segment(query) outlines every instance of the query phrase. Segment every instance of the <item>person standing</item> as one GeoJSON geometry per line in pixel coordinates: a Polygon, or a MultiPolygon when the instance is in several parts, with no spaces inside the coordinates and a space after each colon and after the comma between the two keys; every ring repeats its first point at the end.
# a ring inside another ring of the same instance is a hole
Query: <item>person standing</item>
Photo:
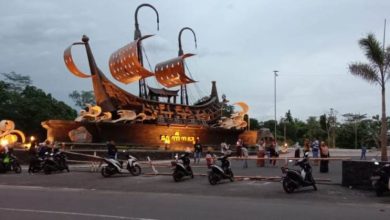
{"type": "Polygon", "coordinates": [[[49,152],[49,148],[50,142],[49,140],[45,140],[45,142],[40,144],[38,148],[38,155],[40,158],[44,158],[47,151],[48,152],[49,152]]]}
{"type": "Polygon", "coordinates": [[[364,160],[362,159],[366,160],[366,155],[367,147],[363,144],[362,143],[361,150],[361,155],[360,160],[364,160]]]}
{"type": "Polygon", "coordinates": [[[207,150],[205,157],[207,166],[209,169],[214,162],[213,161],[213,157],[210,151],[211,150],[207,150]]]}
{"type": "Polygon", "coordinates": [[[271,163],[274,167],[276,165],[276,161],[277,153],[275,147],[276,149],[276,143],[274,142],[272,142],[272,144],[270,148],[270,165],[271,163]]]}
{"type": "Polygon", "coordinates": [[[221,145],[221,151],[222,155],[225,155],[229,149],[229,146],[225,143],[227,142],[222,142],[221,145]]]}
{"type": "Polygon", "coordinates": [[[264,167],[265,163],[264,159],[265,155],[265,144],[263,140],[261,140],[259,144],[257,146],[257,158],[258,158],[257,162],[257,166],[260,167],[264,167]]]}
{"type": "Polygon", "coordinates": [[[39,161],[37,157],[37,155],[36,142],[32,142],[30,148],[28,150],[29,160],[29,164],[28,173],[31,174],[33,173],[35,164],[39,161]]]}
{"type": "Polygon", "coordinates": [[[311,146],[312,148],[312,153],[314,160],[314,165],[317,166],[318,166],[318,162],[317,158],[319,157],[319,150],[320,144],[318,140],[319,139],[314,139],[314,141],[313,141],[311,146]]]}
{"type": "Polygon", "coordinates": [[[296,142],[295,146],[294,157],[296,158],[300,158],[300,147],[299,142],[296,142]]]}
{"type": "Polygon", "coordinates": [[[236,151],[237,157],[241,158],[242,155],[241,150],[241,149],[243,145],[243,143],[241,139],[237,139],[239,140],[236,142],[236,151]]]}
{"type": "Polygon", "coordinates": [[[320,172],[323,173],[328,173],[329,169],[329,160],[323,159],[324,158],[329,158],[329,149],[327,145],[326,145],[324,141],[322,141],[320,147],[320,155],[322,159],[320,162],[320,172]]]}
{"type": "Polygon", "coordinates": [[[197,138],[195,143],[194,146],[194,163],[198,163],[198,164],[200,163],[200,159],[202,154],[202,146],[200,142],[199,138],[197,138]]]}
{"type": "Polygon", "coordinates": [[[117,150],[118,152],[116,145],[115,147],[115,143],[112,139],[111,141],[107,142],[106,146],[107,148],[108,157],[116,160],[117,158],[117,150]]]}
{"type": "Polygon", "coordinates": [[[305,155],[305,153],[310,151],[310,143],[308,139],[305,139],[304,142],[303,155],[305,155]]]}
{"type": "Polygon", "coordinates": [[[243,145],[241,149],[243,160],[243,168],[248,168],[248,164],[247,160],[249,156],[248,149],[244,146],[243,145]]]}

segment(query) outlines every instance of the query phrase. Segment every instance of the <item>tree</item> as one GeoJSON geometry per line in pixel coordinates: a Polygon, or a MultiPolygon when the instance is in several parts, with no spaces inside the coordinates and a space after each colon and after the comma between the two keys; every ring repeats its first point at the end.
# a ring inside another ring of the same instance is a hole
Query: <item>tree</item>
{"type": "Polygon", "coordinates": [[[2,74],[5,78],[4,80],[0,80],[0,120],[7,119],[14,121],[18,129],[22,130],[27,135],[32,135],[36,136],[42,141],[46,136],[46,132],[42,127],[40,122],[51,119],[68,119],[73,120],[77,115],[75,110],[65,104],[64,102],[58,101],[51,96],[40,89],[30,85],[31,81],[28,76],[18,75],[20,74],[11,73],[8,78],[6,75],[2,74]]]}
{"type": "Polygon", "coordinates": [[[354,129],[353,124],[349,123],[348,123],[339,124],[341,125],[336,128],[338,134],[336,138],[338,148],[346,148],[350,149],[352,146],[351,142],[352,143],[354,142],[354,138],[355,136],[353,131],[354,129]]]}
{"type": "Polygon", "coordinates": [[[335,139],[336,141],[336,132],[337,118],[337,114],[338,112],[332,108],[330,108],[330,110],[327,115],[327,126],[328,140],[328,144],[332,143],[332,147],[335,148],[336,144],[335,139]]]}
{"type": "Polygon", "coordinates": [[[18,74],[12,71],[13,72],[7,73],[1,73],[1,74],[4,78],[4,82],[9,86],[8,90],[15,92],[20,92],[27,86],[28,86],[32,84],[32,82],[29,76],[25,76],[20,74],[18,74]]]}
{"type": "Polygon", "coordinates": [[[26,133],[38,135],[42,137],[45,131],[41,126],[41,122],[46,120],[57,119],[73,120],[77,115],[75,110],[68,106],[63,102],[57,100],[52,97],[51,94],[47,94],[42,90],[33,86],[28,86],[22,91],[18,111],[20,114],[18,120],[20,126],[24,128],[26,133]]]}
{"type": "Polygon", "coordinates": [[[276,122],[274,121],[276,120],[269,120],[265,121],[259,124],[262,124],[262,127],[270,129],[271,134],[273,134],[274,136],[275,132],[275,128],[274,126],[276,122]]]}
{"type": "Polygon", "coordinates": [[[81,92],[74,90],[73,92],[69,94],[69,97],[74,101],[75,105],[81,108],[85,108],[86,106],[86,104],[96,105],[96,103],[93,91],[81,91],[81,92]]]}
{"type": "Polygon", "coordinates": [[[381,87],[381,96],[382,100],[381,117],[381,161],[388,161],[387,154],[387,126],[385,94],[386,82],[389,78],[390,54],[390,46],[385,49],[384,43],[381,48],[381,43],[377,40],[373,34],[368,34],[368,36],[359,40],[359,44],[366,56],[370,63],[363,63],[359,62],[353,63],[349,65],[349,70],[351,74],[362,78],[370,83],[377,84],[381,87]]]}
{"type": "Polygon", "coordinates": [[[352,124],[354,129],[355,139],[355,149],[357,148],[358,142],[358,128],[361,121],[366,118],[366,114],[363,115],[359,114],[347,113],[342,115],[347,118],[346,119],[347,122],[352,124]]]}
{"type": "Polygon", "coordinates": [[[250,130],[258,130],[260,129],[260,125],[258,120],[254,118],[251,118],[249,119],[250,123],[250,130]]]}
{"type": "Polygon", "coordinates": [[[312,139],[314,138],[325,139],[326,133],[321,127],[320,123],[315,116],[310,116],[307,120],[307,126],[308,130],[306,136],[308,137],[306,138],[312,139]]]}
{"type": "Polygon", "coordinates": [[[368,146],[376,146],[379,150],[380,146],[380,133],[381,123],[379,115],[377,115],[367,119],[361,121],[360,126],[359,133],[361,136],[361,141],[362,145],[363,143],[367,145],[368,146]]]}
{"type": "Polygon", "coordinates": [[[330,139],[330,132],[332,127],[331,126],[329,122],[330,121],[327,115],[328,114],[324,114],[320,116],[320,123],[321,129],[327,132],[327,143],[329,146],[331,142],[330,139]]]}
{"type": "Polygon", "coordinates": [[[291,110],[288,110],[285,115],[285,118],[288,123],[293,123],[294,122],[293,119],[292,115],[290,111],[291,110]]]}

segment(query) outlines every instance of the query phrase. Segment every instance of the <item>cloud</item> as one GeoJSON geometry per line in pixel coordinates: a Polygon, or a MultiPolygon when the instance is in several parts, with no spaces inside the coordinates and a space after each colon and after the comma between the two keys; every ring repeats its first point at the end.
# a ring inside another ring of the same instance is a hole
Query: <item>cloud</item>
{"type": "MultiPolygon", "coordinates": [[[[179,30],[187,25],[195,30],[198,41],[198,48],[194,48],[193,34],[185,32],[182,39],[184,51],[198,54],[186,61],[195,80],[200,82],[196,85],[189,85],[194,100],[210,92],[210,80],[217,80],[219,94],[226,94],[232,102],[246,101],[251,107],[250,114],[262,120],[273,119],[274,109],[274,85],[273,70],[280,70],[280,75],[277,79],[277,118],[282,117],[289,108],[294,116],[305,120],[308,116],[322,114],[332,107],[340,112],[358,111],[362,113],[377,114],[380,110],[380,100],[378,88],[350,75],[347,68],[348,63],[366,60],[356,41],[367,33],[372,32],[379,36],[383,36],[383,18],[388,15],[389,1],[382,0],[374,2],[359,0],[355,1],[349,0],[338,2],[304,0],[297,2],[283,0],[277,1],[250,1],[242,2],[221,0],[208,2],[182,1],[177,0],[160,2],[152,0],[150,3],[156,7],[160,15],[160,31],[156,31],[156,17],[153,10],[145,9],[141,10],[139,15],[140,27],[143,34],[157,34],[143,42],[151,68],[157,63],[175,57],[178,51],[177,40],[179,30]]],[[[97,1],[93,3],[85,0],[75,1],[20,0],[0,2],[0,47],[2,53],[0,59],[0,72],[15,71],[22,74],[30,74],[36,84],[61,99],[67,99],[67,95],[73,90],[87,90],[92,89],[90,81],[73,77],[65,68],[62,57],[64,49],[73,42],[80,41],[82,34],[87,34],[98,65],[113,82],[108,69],[108,58],[112,52],[132,41],[134,28],[134,9],[144,1],[97,1]]],[[[77,60],[85,70],[89,72],[83,48],[78,48],[77,60]]],[[[137,94],[137,84],[120,87],[137,94]]],[[[148,79],[148,83],[157,86],[153,79],[148,79]]]]}

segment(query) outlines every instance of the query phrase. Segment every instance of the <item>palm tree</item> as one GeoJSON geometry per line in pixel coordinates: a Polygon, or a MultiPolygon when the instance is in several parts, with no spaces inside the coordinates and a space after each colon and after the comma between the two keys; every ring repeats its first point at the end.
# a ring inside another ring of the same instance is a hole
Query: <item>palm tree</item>
{"type": "Polygon", "coordinates": [[[377,84],[381,87],[382,105],[381,131],[380,135],[381,149],[381,161],[387,161],[387,125],[386,114],[385,91],[385,83],[390,77],[389,67],[390,63],[390,46],[385,49],[385,46],[378,41],[373,34],[368,34],[368,36],[359,40],[359,44],[369,61],[369,63],[363,63],[359,62],[353,63],[349,65],[349,70],[352,75],[358,76],[369,82],[373,84],[377,84]]]}

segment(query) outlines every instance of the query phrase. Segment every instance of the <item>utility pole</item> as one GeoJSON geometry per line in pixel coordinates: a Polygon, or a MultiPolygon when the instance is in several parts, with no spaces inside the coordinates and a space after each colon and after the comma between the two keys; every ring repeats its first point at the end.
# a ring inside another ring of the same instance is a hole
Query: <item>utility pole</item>
{"type": "Polygon", "coordinates": [[[287,118],[282,118],[283,123],[284,127],[284,144],[285,146],[287,142],[286,141],[286,126],[287,118]]]}
{"type": "Polygon", "coordinates": [[[272,71],[274,72],[274,117],[275,123],[274,127],[275,131],[274,129],[275,137],[274,135],[275,143],[276,146],[276,139],[277,141],[276,132],[277,126],[276,111],[277,113],[276,106],[276,77],[279,75],[276,73],[280,72],[276,70],[272,71]]]}
{"type": "Polygon", "coordinates": [[[383,52],[385,52],[385,45],[386,31],[386,20],[385,18],[384,24],[384,28],[383,43],[382,47],[383,45],[383,52]]]}

